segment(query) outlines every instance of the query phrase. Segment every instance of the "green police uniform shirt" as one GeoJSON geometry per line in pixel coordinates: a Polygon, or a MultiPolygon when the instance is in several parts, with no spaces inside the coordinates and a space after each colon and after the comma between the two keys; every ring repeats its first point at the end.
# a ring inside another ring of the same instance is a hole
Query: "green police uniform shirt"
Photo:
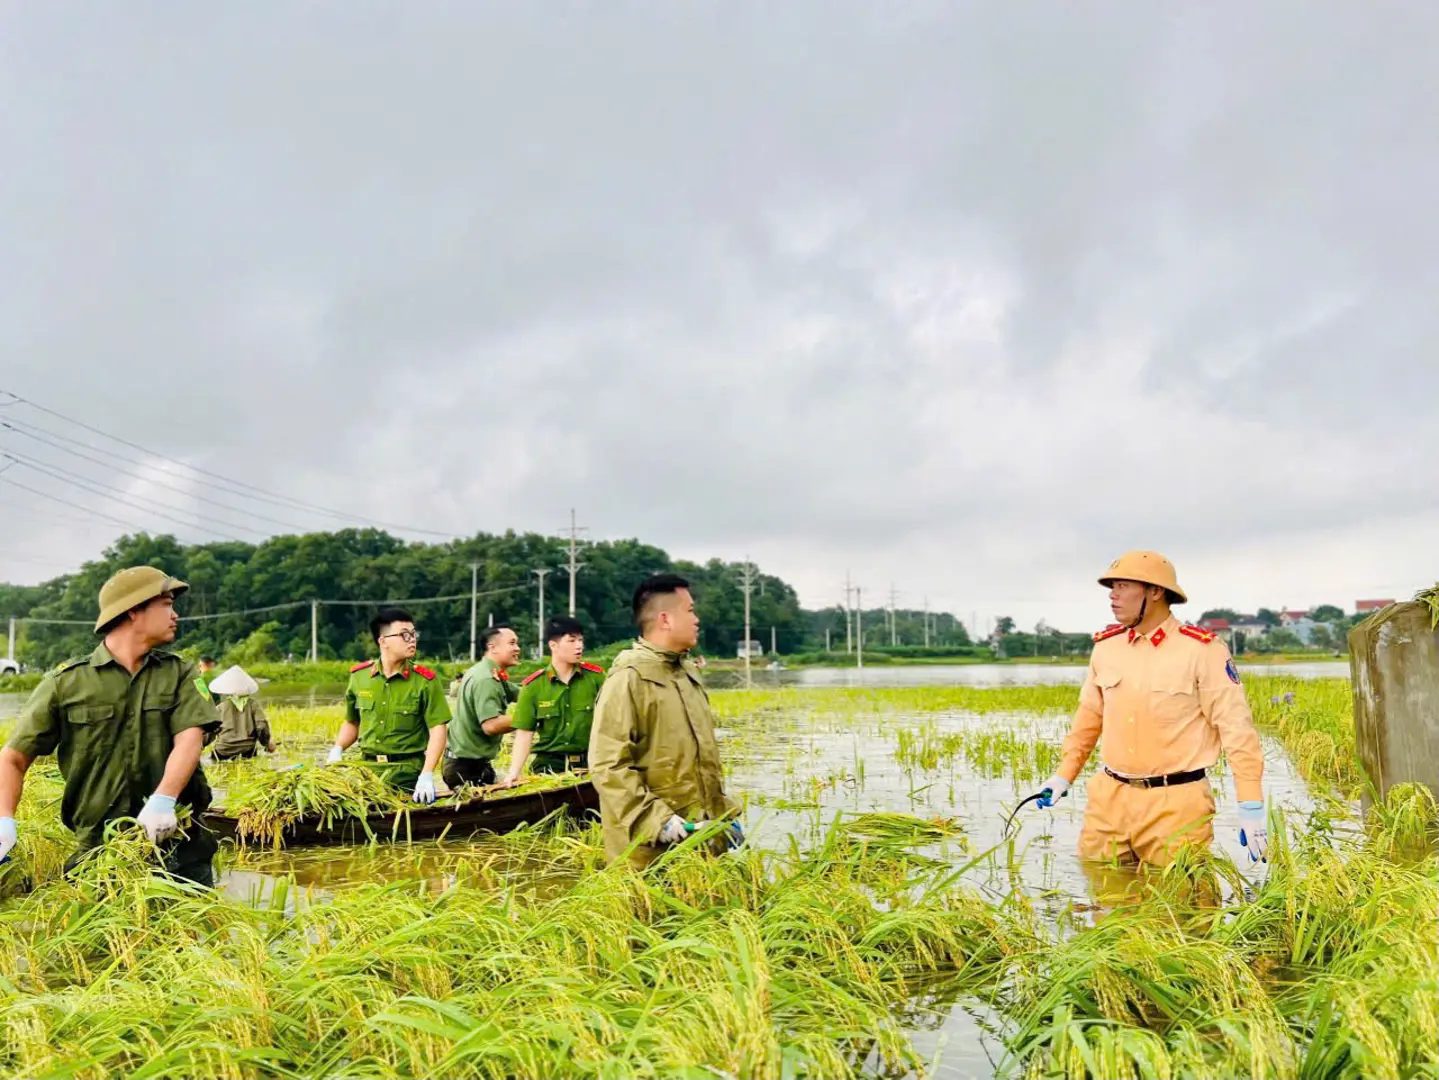
{"type": "MultiPolygon", "coordinates": [[[[6,745],[31,759],[55,752],[65,782],[61,805],[61,821],[76,834],[82,849],[101,844],[106,821],[137,815],[162,780],[176,734],[192,728],[202,728],[212,735],[220,726],[213,702],[195,685],[197,666],[174,654],[154,649],[146,654],[133,677],[101,643],[87,658],[71,659],[44,677],[23,708],[6,745]]],[[[177,801],[198,813],[209,807],[211,793],[203,773],[198,766],[177,801]]]]}
{"type": "Polygon", "coordinates": [[[505,672],[487,658],[467,670],[460,685],[455,718],[449,733],[448,752],[453,758],[494,760],[500,750],[504,735],[490,735],[483,732],[480,725],[485,721],[504,714],[517,695],[505,672]]]}
{"type": "Polygon", "coordinates": [[[352,668],[345,694],[346,720],[359,726],[359,748],[362,753],[387,756],[423,754],[427,750],[430,728],[450,723],[451,715],[449,705],[434,672],[418,665],[407,665],[390,677],[385,677],[378,661],[368,661],[352,668]]]}
{"type": "Polygon", "coordinates": [[[575,666],[569,684],[560,681],[552,665],[537,671],[522,682],[512,724],[515,729],[536,731],[532,749],[535,754],[579,754],[587,751],[593,720],[595,703],[605,679],[603,667],[585,662],[575,666]]]}

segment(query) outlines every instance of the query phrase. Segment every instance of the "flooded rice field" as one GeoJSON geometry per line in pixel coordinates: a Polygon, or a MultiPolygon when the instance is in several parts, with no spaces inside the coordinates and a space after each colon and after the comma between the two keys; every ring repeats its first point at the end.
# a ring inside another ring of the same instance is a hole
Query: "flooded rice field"
{"type": "MultiPolygon", "coordinates": [[[[597,833],[581,821],[425,843],[278,850],[224,846],[219,894],[197,895],[152,878],[120,842],[107,863],[68,881],[58,874],[66,837],[53,820],[56,781],[31,783],[21,814],[23,857],[0,873],[0,1068],[8,1075],[293,1076],[1300,1076],[1439,1075],[1439,871],[1424,841],[1434,803],[1410,791],[1361,824],[1347,681],[1308,671],[1245,676],[1266,752],[1266,792],[1283,820],[1270,864],[1242,861],[1233,789],[1220,767],[1214,849],[1160,876],[1081,866],[1074,853],[1084,806],[1084,782],[1052,812],[1025,808],[1006,838],[1008,812],[1054,770],[1081,668],[1041,667],[1054,681],[1011,684],[1012,665],[934,685],[868,682],[863,687],[786,685],[714,693],[730,792],[746,804],[747,848],[716,859],[688,846],[645,875],[603,866],[597,833]]],[[[208,769],[218,800],[267,771],[321,761],[340,719],[337,708],[308,698],[270,707],[279,754],[208,769]]]]}

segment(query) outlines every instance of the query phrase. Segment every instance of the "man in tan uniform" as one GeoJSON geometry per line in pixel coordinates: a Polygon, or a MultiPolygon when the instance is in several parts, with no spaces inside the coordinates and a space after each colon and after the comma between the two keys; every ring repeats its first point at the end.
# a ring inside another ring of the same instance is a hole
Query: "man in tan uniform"
{"type": "Polygon", "coordinates": [[[1111,608],[1118,622],[1097,633],[1087,675],[1057,773],[1047,782],[1035,805],[1048,808],[1065,795],[1101,740],[1102,767],[1087,787],[1088,802],[1079,844],[1080,858],[1167,865],[1183,843],[1208,846],[1213,838],[1214,794],[1205,772],[1217,763],[1221,749],[1226,753],[1240,803],[1240,839],[1253,861],[1267,858],[1267,835],[1263,798],[1263,755],[1236,668],[1225,644],[1207,631],[1175,620],[1170,605],[1187,602],[1170,561],[1155,552],[1134,551],[1116,560],[1098,582],[1110,590],[1111,608]]]}
{"type": "MultiPolygon", "coordinates": [[[[588,753],[592,780],[599,795],[606,857],[611,863],[632,848],[629,861],[638,869],[648,865],[669,845],[683,841],[697,822],[733,817],[740,807],[724,793],[722,770],[708,697],[688,653],[698,642],[699,622],[687,581],[673,574],[661,574],[642,582],[633,596],[633,613],[642,634],[634,646],[618,655],[597,700],[588,753]]],[[[733,822],[726,839],[733,845],[744,842],[738,823],[733,822]]]]}

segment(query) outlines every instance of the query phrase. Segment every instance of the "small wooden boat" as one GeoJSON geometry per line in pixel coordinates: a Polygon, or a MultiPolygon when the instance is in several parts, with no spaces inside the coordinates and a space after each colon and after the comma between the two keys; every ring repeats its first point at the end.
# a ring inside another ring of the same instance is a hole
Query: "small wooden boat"
{"type": "MultiPolygon", "coordinates": [[[[366,844],[371,839],[402,842],[445,838],[464,838],[479,832],[506,832],[521,825],[535,823],[560,810],[575,817],[598,813],[598,794],[588,779],[567,786],[529,791],[522,787],[505,790],[489,789],[484,795],[459,803],[446,800],[432,806],[416,805],[397,814],[377,814],[362,820],[354,818],[335,821],[327,828],[322,821],[301,820],[286,827],[281,835],[283,847],[335,844],[366,844]]],[[[203,814],[204,823],[220,837],[235,838],[237,821],[220,806],[203,814]]],[[[264,840],[250,841],[264,847],[264,840]]]]}

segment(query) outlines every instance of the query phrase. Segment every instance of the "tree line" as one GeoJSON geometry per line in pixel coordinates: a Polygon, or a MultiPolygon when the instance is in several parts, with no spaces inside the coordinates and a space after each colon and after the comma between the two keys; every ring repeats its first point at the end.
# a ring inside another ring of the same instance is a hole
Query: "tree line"
{"type": "MultiPolygon", "coordinates": [[[[536,568],[551,570],[543,585],[546,615],[568,611],[567,542],[536,533],[485,534],[441,543],[410,542],[376,529],[348,529],[337,532],[279,536],[254,544],[232,541],[186,546],[170,535],[128,534],[77,571],[36,586],[0,585],[0,617],[93,621],[99,589],[109,576],[128,565],[151,564],[187,581],[191,588],[178,604],[183,622],[180,645],[219,657],[240,655],[248,662],[308,657],[311,641],[311,600],[357,600],[358,605],[323,604],[317,631],[321,659],[357,659],[373,653],[367,622],[381,601],[456,596],[455,600],[411,605],[421,632],[421,655],[438,659],[461,659],[469,656],[471,567],[476,566],[479,626],[493,621],[514,626],[529,649],[538,639],[536,568]],[[287,604],[297,605],[278,611],[211,616],[287,604]]],[[[702,564],[675,559],[658,547],[633,539],[586,543],[576,583],[576,614],[596,646],[634,637],[629,600],[636,584],[651,573],[678,572],[692,581],[702,620],[701,648],[708,654],[734,656],[743,632],[744,601],[738,566],[715,558],[702,564]]],[[[753,636],[769,648],[771,626],[781,651],[797,652],[811,645],[810,622],[791,586],[773,575],[761,575],[751,599],[753,636]]],[[[16,655],[31,667],[48,666],[94,648],[94,636],[86,625],[51,625],[24,623],[16,655]]]]}

